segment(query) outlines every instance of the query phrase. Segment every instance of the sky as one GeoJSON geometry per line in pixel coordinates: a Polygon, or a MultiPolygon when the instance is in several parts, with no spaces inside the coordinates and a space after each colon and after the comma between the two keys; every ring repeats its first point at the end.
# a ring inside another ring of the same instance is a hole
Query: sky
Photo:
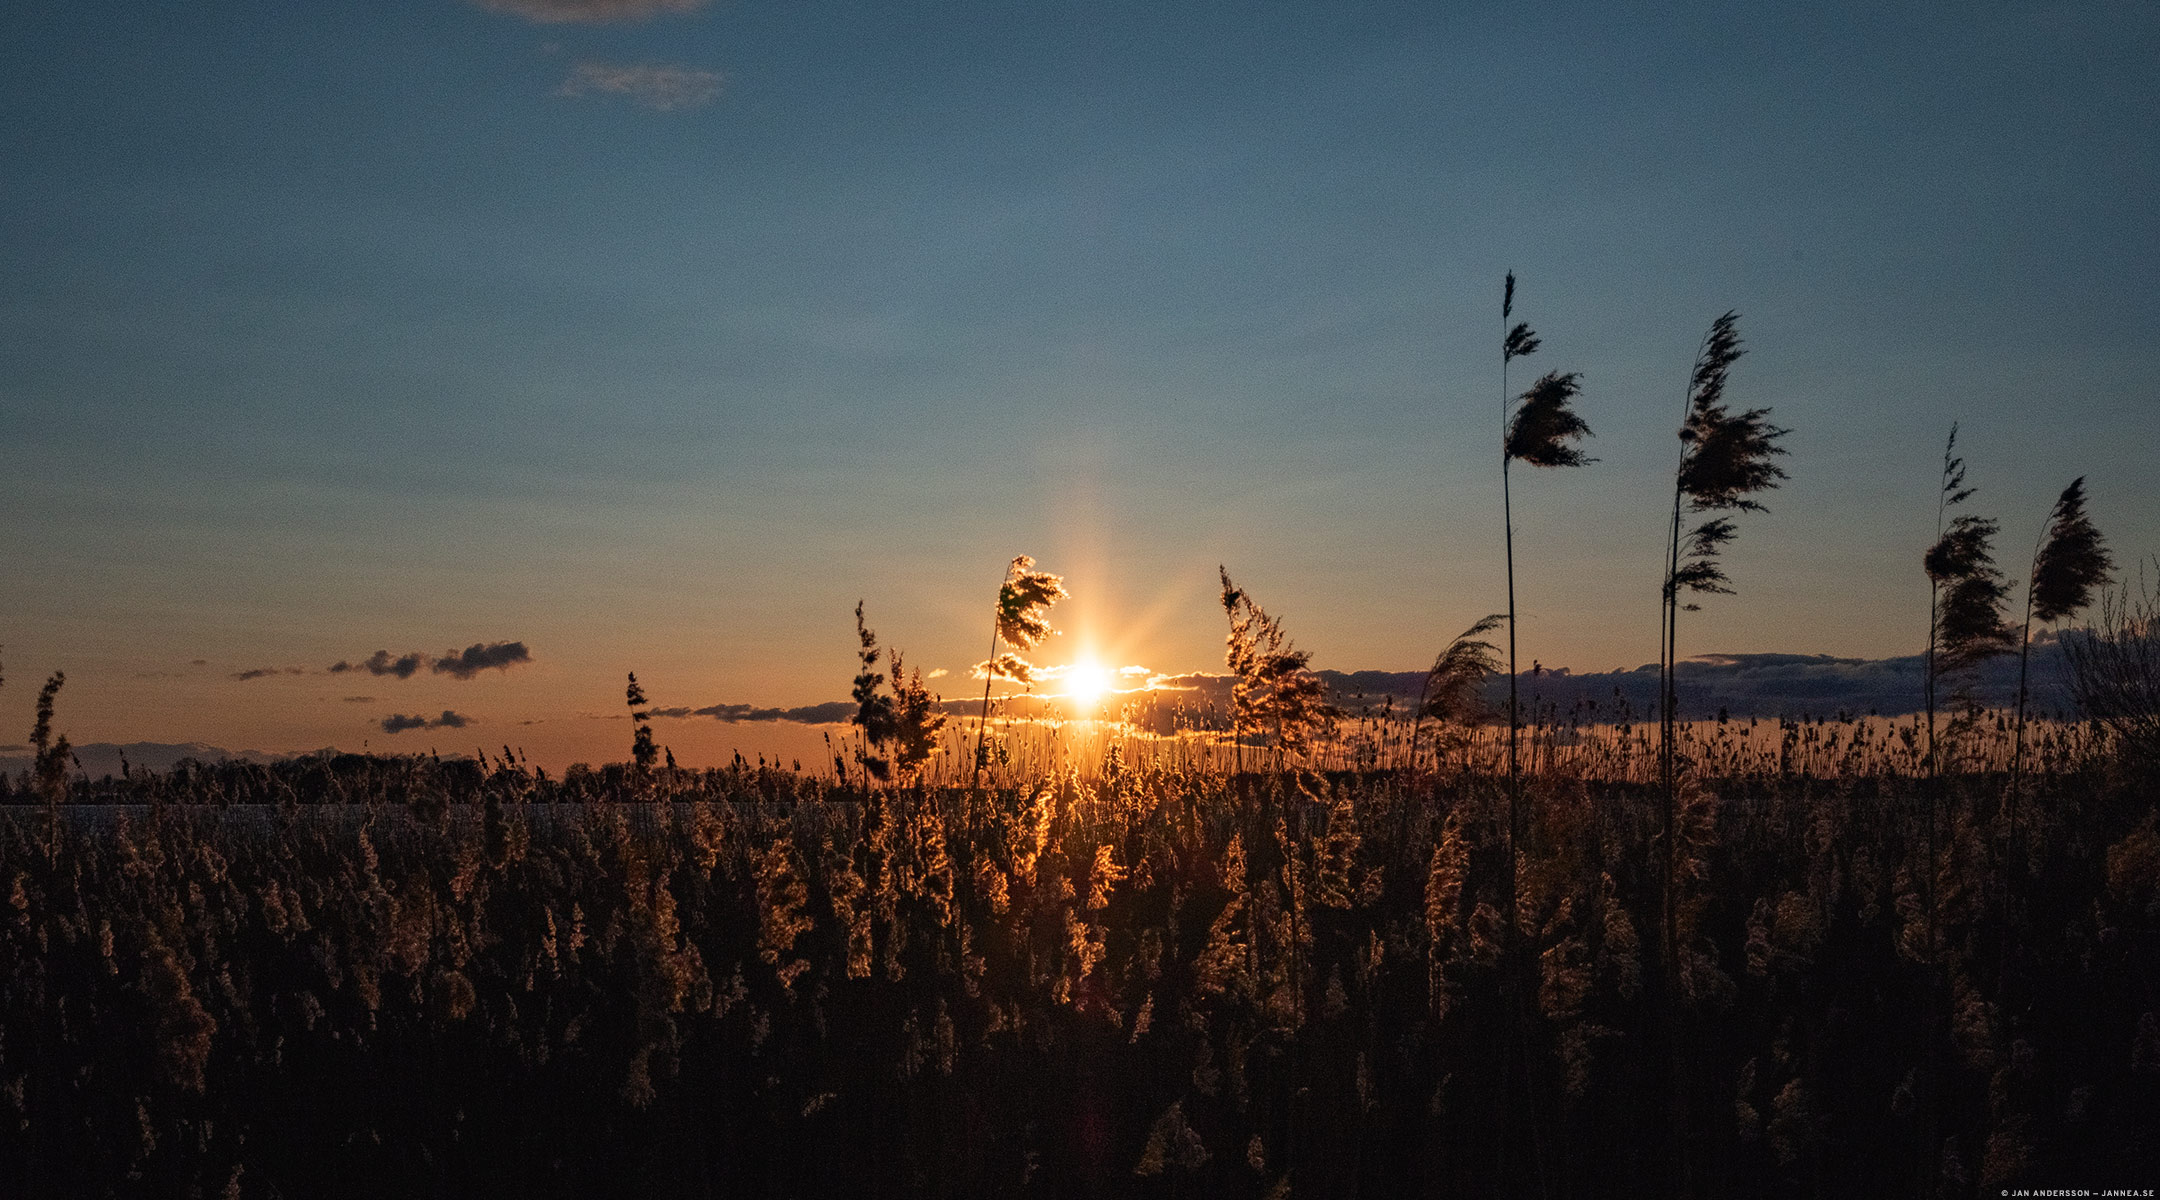
{"type": "MultiPolygon", "coordinates": [[[[1028,553],[1071,588],[1041,661],[1220,670],[1219,564],[1331,670],[1412,670],[1505,597],[1499,485],[1501,278],[1545,347],[1512,375],[1580,370],[1593,465],[1514,475],[1521,658],[1592,673],[1654,662],[1660,560],[1686,372],[1712,318],[1736,309],[1747,346],[1729,395],[1789,428],[1788,482],[1741,525],[1726,566],[1738,589],[1681,622],[1681,653],[1905,656],[1924,644],[1938,468],[1950,423],[2015,576],[2057,492],[2079,475],[2119,561],[2160,552],[2160,138],[2160,9],[2135,2],[1729,7],[1296,3],[766,3],[759,0],[532,0],[185,4],[9,5],[0,22],[0,737],[28,728],[38,683],[64,668],[60,727],[79,741],[196,741],[237,749],[525,747],[538,762],[622,758],[626,672],[661,706],[805,706],[845,698],[855,668],[854,605],[947,695],[967,694],[1006,561],[1028,553]],[[381,652],[427,656],[408,676],[328,669],[381,652]],[[464,675],[437,662],[513,643],[524,656],[464,675]]],[[[667,720],[660,736],[693,763],[764,745],[774,726],[667,720]]]]}

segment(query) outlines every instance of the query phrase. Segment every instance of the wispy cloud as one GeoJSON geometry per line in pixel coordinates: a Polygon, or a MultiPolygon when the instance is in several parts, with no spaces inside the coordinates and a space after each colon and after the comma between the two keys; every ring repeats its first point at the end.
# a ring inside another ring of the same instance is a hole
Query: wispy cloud
{"type": "Polygon", "coordinates": [[[472,719],[451,710],[444,710],[439,717],[431,719],[421,714],[408,715],[394,714],[384,718],[380,723],[381,730],[389,735],[417,729],[452,729],[463,728],[472,723],[472,719]]]}
{"type": "Polygon", "coordinates": [[[248,669],[233,673],[230,677],[234,680],[243,682],[261,678],[279,675],[305,675],[305,669],[300,667],[266,668],[248,669]]]}
{"type": "Polygon", "coordinates": [[[506,669],[512,665],[532,662],[527,646],[521,640],[516,642],[476,643],[461,652],[448,651],[433,663],[432,671],[439,674],[449,674],[458,679],[469,679],[485,669],[506,669]]]}
{"type": "Polygon", "coordinates": [[[582,62],[575,65],[556,92],[561,96],[619,95],[654,111],[669,112],[698,108],[711,103],[721,93],[722,75],[710,70],[652,63],[626,64],[582,62]]]}
{"type": "Polygon", "coordinates": [[[644,20],[657,15],[693,12],[705,6],[708,0],[475,0],[482,7],[523,17],[537,23],[600,23],[644,20]]]}

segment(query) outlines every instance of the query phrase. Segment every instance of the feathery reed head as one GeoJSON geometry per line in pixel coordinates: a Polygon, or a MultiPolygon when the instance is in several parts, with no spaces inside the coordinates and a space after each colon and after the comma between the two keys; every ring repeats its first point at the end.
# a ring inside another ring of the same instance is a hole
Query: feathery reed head
{"type": "MultiPolygon", "coordinates": [[[[879,692],[886,676],[875,669],[882,652],[878,646],[875,635],[866,625],[863,602],[859,600],[855,610],[855,618],[860,646],[858,653],[862,668],[854,679],[852,697],[859,707],[851,722],[863,730],[865,740],[870,747],[882,747],[895,733],[895,716],[892,698],[879,692]]],[[[865,770],[877,778],[884,779],[889,775],[889,763],[882,757],[865,752],[861,757],[865,770]]]]}
{"type": "Polygon", "coordinates": [[[1769,409],[1751,409],[1734,415],[1723,403],[1730,366],[1745,353],[1736,331],[1737,313],[1730,311],[1718,318],[1705,338],[1691,377],[1688,414],[1679,435],[1685,447],[1677,485],[1693,511],[1764,511],[1752,495],[1775,488],[1788,475],[1772,460],[1788,452],[1775,443],[1790,431],[1768,423],[1769,409]]]}
{"type": "Polygon", "coordinates": [[[1034,560],[1025,554],[1013,559],[999,594],[996,627],[997,638],[1004,643],[1023,649],[1033,649],[1053,632],[1046,615],[1055,602],[1068,596],[1060,576],[1034,570],[1034,560]]]}
{"type": "MultiPolygon", "coordinates": [[[[1736,329],[1738,312],[1729,311],[1715,320],[1701,347],[1691,379],[1689,405],[1691,427],[1697,415],[1709,412],[1722,404],[1724,388],[1731,365],[1745,353],[1736,329]]],[[[1683,429],[1682,438],[1688,438],[1688,432],[1683,429]]]]}
{"type": "MultiPolygon", "coordinates": [[[[1682,563],[1668,585],[1668,598],[1673,598],[1683,591],[1714,594],[1733,594],[1729,579],[1716,561],[1724,545],[1736,536],[1736,528],[1729,518],[1713,518],[1692,529],[1683,538],[1682,563]]],[[[1693,604],[1685,606],[1691,611],[1699,607],[1693,604]]]]}
{"type": "Polygon", "coordinates": [[[1999,531],[1999,524],[1992,519],[1966,514],[1954,519],[1935,545],[1928,550],[1922,563],[1931,580],[1939,584],[1950,584],[1962,578],[1995,569],[1991,542],[1999,531]]]}
{"type": "Polygon", "coordinates": [[[1326,701],[1326,683],[1309,669],[1310,652],[1296,650],[1286,637],[1277,618],[1271,617],[1230,580],[1225,567],[1219,567],[1223,604],[1232,626],[1227,637],[1226,660],[1235,678],[1232,688],[1232,707],[1241,727],[1262,730],[1272,723],[1279,747],[1298,753],[1308,748],[1314,735],[1341,714],[1326,701]]]}
{"type": "Polygon", "coordinates": [[[1750,497],[1754,493],[1772,489],[1789,476],[1771,460],[1788,452],[1775,442],[1790,431],[1767,423],[1768,409],[1753,409],[1735,416],[1719,412],[1716,419],[1690,425],[1696,432],[1688,462],[1681,475],[1681,488],[1695,511],[1764,511],[1764,506],[1750,497]]]}
{"type": "Polygon", "coordinates": [[[1580,392],[1578,372],[1548,372],[1522,394],[1507,434],[1505,455],[1539,467],[1574,467],[1595,461],[1566,443],[1593,435],[1587,424],[1568,405],[1580,392]]]}
{"type": "Polygon", "coordinates": [[[1959,505],[1972,496],[1977,489],[1966,487],[1964,483],[1966,471],[1964,460],[1955,453],[1955,444],[1959,425],[1953,421],[1945,446],[1942,475],[1941,506],[1945,509],[1959,505]]]}
{"type": "Polygon", "coordinates": [[[936,750],[935,738],[947,718],[937,709],[942,700],[924,688],[920,672],[907,672],[900,650],[891,651],[890,695],[880,691],[887,677],[874,668],[882,653],[874,633],[866,625],[863,602],[859,601],[855,613],[862,668],[855,678],[852,694],[859,708],[850,721],[863,730],[865,746],[858,756],[867,774],[882,781],[891,777],[896,764],[903,783],[914,776],[936,750]],[[891,760],[876,752],[893,745],[891,760]]]}
{"type": "Polygon", "coordinates": [[[30,740],[33,751],[32,776],[36,792],[48,802],[57,802],[65,797],[67,768],[72,758],[72,748],[66,735],[53,737],[54,700],[65,682],[65,672],[55,671],[39,691],[35,708],[35,721],[30,740]]]}
{"type": "Polygon", "coordinates": [[[1505,614],[1494,613],[1481,618],[1452,641],[1435,660],[1426,678],[1420,715],[1458,724],[1471,724],[1487,716],[1481,692],[1486,677],[1503,669],[1497,646],[1484,638],[1504,625],[1505,614]]]}
{"type": "MultiPolygon", "coordinates": [[[[1503,363],[1534,353],[1539,348],[1540,340],[1526,323],[1517,323],[1507,329],[1503,342],[1503,363]]],[[[1512,303],[1515,290],[1515,278],[1511,270],[1506,276],[1503,305],[1503,325],[1512,314],[1512,303]]]]}
{"type": "Polygon", "coordinates": [[[2098,530],[2087,517],[2084,506],[2084,480],[2080,476],[2063,491],[2051,512],[2044,542],[2035,559],[2031,587],[2033,615],[2043,622],[2055,622],[2090,604],[2097,589],[2107,584],[2113,561],[2098,530]]]}
{"type": "Polygon", "coordinates": [[[656,764],[659,754],[650,725],[650,717],[643,707],[649,702],[633,671],[627,675],[626,698],[634,728],[632,751],[632,762],[635,769],[642,773],[656,764]]]}
{"type": "Polygon", "coordinates": [[[1938,675],[1961,671],[2015,648],[2017,638],[2003,615],[2010,588],[1995,564],[1991,543],[1999,528],[1994,520],[1968,514],[1957,517],[1923,559],[1929,577],[1942,591],[1936,619],[1938,675]]]}
{"type": "Polygon", "coordinates": [[[1227,613],[1235,617],[1245,598],[1243,591],[1235,586],[1226,572],[1226,567],[1219,565],[1219,574],[1221,587],[1220,600],[1227,613]]]}

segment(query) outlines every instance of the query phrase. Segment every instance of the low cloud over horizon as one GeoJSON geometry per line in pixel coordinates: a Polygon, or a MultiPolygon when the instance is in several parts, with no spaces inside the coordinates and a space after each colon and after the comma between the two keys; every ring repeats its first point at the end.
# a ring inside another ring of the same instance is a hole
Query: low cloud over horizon
{"type": "Polygon", "coordinates": [[[416,652],[393,658],[387,650],[378,650],[373,655],[357,664],[342,660],[326,669],[331,675],[363,670],[374,676],[393,676],[400,679],[409,678],[420,670],[426,661],[426,655],[416,652]]]}
{"type": "Polygon", "coordinates": [[[358,663],[342,660],[326,669],[331,675],[363,671],[374,676],[408,679],[425,668],[436,674],[446,674],[456,679],[468,680],[487,669],[507,670],[510,666],[533,662],[530,651],[523,641],[473,643],[463,651],[447,650],[438,657],[417,651],[394,657],[386,650],[379,650],[358,663]]]}
{"type": "Polygon", "coordinates": [[[435,673],[451,675],[459,680],[470,679],[486,668],[506,670],[513,665],[532,662],[527,646],[521,641],[510,642],[476,643],[461,652],[448,651],[434,662],[432,669],[435,673]]]}
{"type": "MultiPolygon", "coordinates": [[[[1761,717],[1903,716],[1923,710],[1924,656],[1865,659],[1805,654],[1704,654],[1679,665],[1680,708],[1684,718],[1761,717]]],[[[1525,709],[1593,721],[1640,720],[1653,711],[1659,694],[1656,664],[1631,669],[1577,674],[1566,668],[1524,668],[1517,687],[1525,709]]],[[[1139,677],[1146,669],[1127,667],[1120,674],[1142,685],[1104,692],[1100,707],[1106,713],[1137,705],[1127,718],[1147,728],[1165,723],[1165,705],[1203,710],[1228,704],[1232,676],[1208,672],[1139,677]]],[[[1417,704],[1426,673],[1324,669],[1315,672],[1328,684],[1333,702],[1351,712],[1387,704],[1404,713],[1417,704]]],[[[734,703],[652,709],[652,717],[678,718],[709,717],[725,723],[776,722],[844,725],[858,709],[851,700],[786,708],[734,703]]],[[[2034,638],[2029,691],[2032,712],[2067,715],[2076,708],[2067,686],[2067,665],[2055,634],[2034,638]]],[[[1970,694],[1985,707],[2005,707],[2015,702],[2018,666],[2015,654],[1987,661],[1970,679],[1970,694]]],[[[1001,716],[1023,720],[1070,712],[1059,694],[1019,693],[997,698],[1001,716]]],[[[939,710],[955,717],[980,711],[980,698],[942,699],[939,710]]],[[[1502,674],[1488,678],[1484,695],[1496,712],[1506,699],[1508,678],[1502,674]]]]}
{"type": "Polygon", "coordinates": [[[439,717],[431,719],[423,715],[409,715],[393,714],[381,720],[380,727],[385,734],[394,734],[417,729],[452,729],[463,728],[473,723],[473,719],[446,708],[439,717]]]}

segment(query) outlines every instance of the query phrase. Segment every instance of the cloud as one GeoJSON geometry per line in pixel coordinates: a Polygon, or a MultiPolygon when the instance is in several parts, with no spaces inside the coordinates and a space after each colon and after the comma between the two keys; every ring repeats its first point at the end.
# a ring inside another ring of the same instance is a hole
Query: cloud
{"type": "Polygon", "coordinates": [[[374,697],[370,696],[348,696],[343,698],[343,702],[348,703],[374,703],[374,697]]]}
{"type": "Polygon", "coordinates": [[[462,652],[448,651],[434,662],[432,669],[436,674],[449,674],[460,680],[470,679],[484,669],[506,669],[513,664],[530,663],[532,659],[527,647],[521,640],[516,642],[476,643],[462,652]]]}
{"type": "Polygon", "coordinates": [[[575,65],[556,92],[560,96],[577,97],[595,94],[624,96],[649,109],[662,112],[685,110],[709,105],[719,94],[723,77],[715,71],[650,63],[624,64],[582,62],[575,65]]]}
{"type": "Polygon", "coordinates": [[[449,650],[439,660],[423,652],[415,651],[394,657],[386,650],[378,650],[361,662],[341,661],[327,668],[328,673],[339,674],[362,671],[378,677],[410,678],[425,668],[466,681],[486,669],[506,669],[511,665],[533,661],[528,648],[522,641],[510,642],[475,643],[463,651],[449,650]]]}
{"type": "Polygon", "coordinates": [[[246,681],[283,674],[298,675],[305,674],[305,669],[300,667],[288,667],[284,668],[262,668],[248,669],[233,673],[230,677],[236,681],[246,681]]]}
{"type": "Polygon", "coordinates": [[[672,13],[691,13],[705,6],[708,0],[475,0],[481,7],[520,16],[536,23],[600,23],[644,20],[657,15],[672,13]]]}
{"type": "Polygon", "coordinates": [[[378,650],[367,659],[357,664],[342,660],[328,668],[329,673],[336,674],[363,670],[375,676],[394,676],[401,679],[409,678],[420,670],[428,661],[427,656],[419,652],[413,652],[394,658],[385,650],[378,650]]]}
{"type": "Polygon", "coordinates": [[[409,715],[393,714],[380,721],[380,728],[387,734],[396,734],[410,730],[442,728],[454,729],[463,728],[472,723],[471,718],[446,709],[437,718],[431,719],[423,715],[409,715]]]}
{"type": "Polygon", "coordinates": [[[698,708],[675,707],[649,710],[649,716],[670,718],[709,717],[728,723],[759,722],[787,722],[807,724],[826,724],[845,723],[855,715],[859,706],[854,701],[836,701],[793,708],[762,707],[745,704],[719,704],[698,708]]]}

